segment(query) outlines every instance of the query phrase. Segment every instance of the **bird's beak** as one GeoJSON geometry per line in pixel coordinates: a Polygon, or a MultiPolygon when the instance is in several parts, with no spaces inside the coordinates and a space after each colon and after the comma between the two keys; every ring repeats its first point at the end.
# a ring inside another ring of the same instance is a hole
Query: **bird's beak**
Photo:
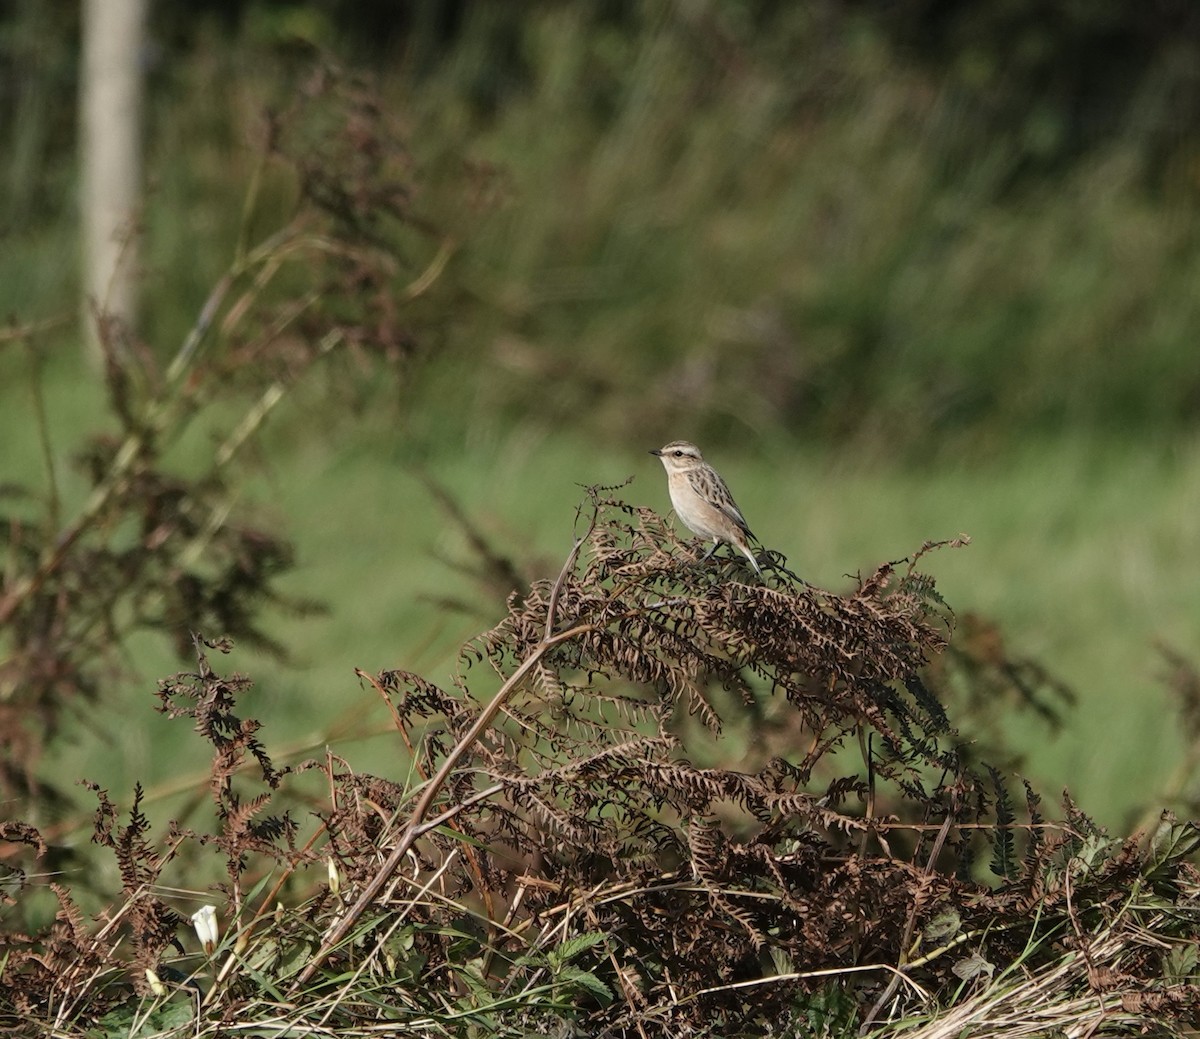
{"type": "Polygon", "coordinates": [[[648,452],[652,455],[661,457],[661,450],[654,449],[656,450],[651,450],[648,452]]]}

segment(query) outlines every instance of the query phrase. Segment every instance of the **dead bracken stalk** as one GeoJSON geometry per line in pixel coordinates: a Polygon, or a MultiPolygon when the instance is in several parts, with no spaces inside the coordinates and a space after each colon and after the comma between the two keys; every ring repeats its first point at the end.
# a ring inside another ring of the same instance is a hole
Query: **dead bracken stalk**
{"type": "MultiPolygon", "coordinates": [[[[583,634],[584,626],[573,628],[556,636],[551,634],[554,617],[553,605],[562,582],[573,565],[583,541],[579,539],[568,557],[551,596],[551,606],[547,613],[546,633],[541,642],[499,691],[488,706],[448,754],[435,775],[428,780],[406,827],[393,850],[354,904],[340,919],[316,954],[297,979],[297,986],[308,982],[329,953],[353,928],[365,910],[370,906],[404,859],[416,839],[429,829],[446,821],[445,813],[427,827],[426,818],[435,798],[456,766],[471,750],[482,733],[490,726],[509,698],[546,654],[557,645],[583,634]]],[[[497,784],[491,789],[499,791],[503,785],[497,784]]]]}

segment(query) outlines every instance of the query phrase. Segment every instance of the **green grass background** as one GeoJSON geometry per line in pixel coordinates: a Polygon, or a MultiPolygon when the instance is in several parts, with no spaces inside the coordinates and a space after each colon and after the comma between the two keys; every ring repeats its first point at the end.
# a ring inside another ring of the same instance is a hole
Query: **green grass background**
{"type": "MultiPolygon", "coordinates": [[[[1064,786],[1098,819],[1122,830],[1158,808],[1184,750],[1182,729],[1161,681],[1155,639],[1200,658],[1200,455],[1195,348],[1200,252],[1194,177],[1174,166],[1155,181],[1135,125],[1027,180],[1010,137],[980,133],[951,77],[909,60],[863,23],[831,39],[802,25],[786,41],[744,30],[740,63],[720,63],[670,17],[598,31],[582,8],[550,4],[518,23],[482,13],[431,63],[416,54],[383,66],[379,84],[426,177],[429,204],[464,240],[449,274],[460,293],[424,329],[436,346],[399,388],[381,377],[354,410],[323,393],[318,372],[276,414],[242,479],[240,508],[295,540],[299,563],[284,587],[328,604],[326,615],[274,618],[266,626],[295,658],[286,668],[245,646],[215,665],[249,673],[258,684],[242,708],[263,720],[269,750],[306,757],[332,747],[363,770],[399,767],[385,711],[351,669],[409,668],[445,680],[459,642],[494,622],[503,610],[454,566],[469,550],[412,470],[417,462],[446,485],[494,544],[537,575],[554,575],[569,547],[580,485],[634,477],[627,500],[668,509],[662,470],[645,451],[677,436],[698,440],[727,478],[757,534],[814,584],[847,588],[848,575],[909,554],[925,540],[970,534],[970,548],[939,553],[928,563],[951,606],[997,620],[1013,652],[1034,657],[1079,693],[1078,706],[1057,738],[1015,711],[1007,724],[1036,784],[1051,797],[1064,786]],[[461,154],[497,167],[501,200],[485,212],[466,213],[446,171],[461,154]],[[513,87],[493,49],[499,35],[515,39],[525,77],[513,87]]],[[[145,338],[161,358],[175,350],[243,231],[243,199],[261,153],[263,107],[288,100],[312,59],[281,52],[277,29],[259,22],[232,40],[210,26],[157,71],[149,114],[144,251],[145,338]]],[[[0,314],[65,322],[37,339],[55,461],[69,515],[87,491],[69,461],[86,435],[108,424],[95,374],[80,360],[73,171],[53,149],[52,99],[35,93],[12,125],[9,222],[0,256],[0,314]]],[[[48,775],[85,775],[121,794],[137,779],[159,793],[206,769],[199,740],[153,713],[155,680],[180,666],[155,639],[135,637],[125,649],[126,674],[99,703],[78,707],[42,765],[48,775]]],[[[33,417],[30,353],[11,342],[0,353],[1,479],[47,488],[33,417]]],[[[293,188],[271,179],[249,221],[264,234],[286,214],[293,188]]],[[[177,456],[203,452],[203,433],[177,456]]]]}
{"type": "MultiPolygon", "coordinates": [[[[1087,809],[1119,830],[1155,807],[1183,749],[1174,707],[1163,688],[1155,639],[1196,654],[1200,591],[1181,562],[1194,553],[1200,492],[1200,443],[1163,449],[1070,441],[1026,446],[1019,454],[982,465],[950,462],[916,470],[787,444],[714,454],[758,533],[807,579],[828,588],[849,588],[851,574],[908,554],[926,539],[969,533],[971,546],[937,553],[927,564],[953,608],[997,619],[1013,653],[1035,657],[1078,692],[1079,703],[1058,736],[1013,710],[1010,734],[1038,787],[1052,797],[1066,787],[1087,809]]],[[[351,671],[403,667],[446,681],[459,643],[497,620],[503,611],[451,564],[471,561],[465,538],[446,519],[410,466],[396,431],[378,417],[343,425],[327,437],[298,432],[301,416],[280,418],[297,436],[269,436],[263,462],[246,482],[241,503],[248,514],[290,533],[298,548],[298,565],[282,587],[326,602],[328,614],[272,620],[266,627],[294,656],[287,668],[245,646],[213,665],[255,677],[256,687],[242,708],[263,720],[268,748],[300,757],[323,754],[327,744],[368,771],[400,768],[401,755],[384,709],[351,671]],[[459,600],[473,609],[447,608],[443,600],[459,600]]],[[[650,455],[571,435],[513,435],[433,455],[422,462],[458,498],[495,547],[544,577],[553,575],[569,549],[580,483],[613,483],[633,475],[625,499],[666,511],[669,507],[660,466],[650,455]]],[[[184,725],[154,715],[154,680],[180,668],[159,643],[144,636],[131,642],[120,698],[92,705],[46,762],[56,775],[65,768],[121,791],[138,781],[175,790],[184,763],[199,776],[207,766],[204,749],[184,725]]],[[[87,412],[76,405],[77,382],[46,388],[59,436],[87,412]]]]}

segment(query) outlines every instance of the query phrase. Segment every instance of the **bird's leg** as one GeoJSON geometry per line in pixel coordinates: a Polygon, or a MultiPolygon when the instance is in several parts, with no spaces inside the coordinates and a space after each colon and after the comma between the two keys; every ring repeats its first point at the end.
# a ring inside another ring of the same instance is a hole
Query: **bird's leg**
{"type": "Polygon", "coordinates": [[[719,539],[714,538],[712,543],[699,561],[703,562],[707,560],[712,556],[719,545],[719,539]]]}

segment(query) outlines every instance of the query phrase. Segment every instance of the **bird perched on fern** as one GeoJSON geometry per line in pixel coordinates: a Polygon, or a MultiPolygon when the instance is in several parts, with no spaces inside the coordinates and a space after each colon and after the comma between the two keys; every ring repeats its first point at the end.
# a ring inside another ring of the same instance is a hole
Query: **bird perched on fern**
{"type": "Polygon", "coordinates": [[[691,531],[714,542],[703,558],[708,558],[722,541],[729,543],[743,554],[757,573],[761,573],[759,562],[748,542],[754,538],[726,483],[717,471],[704,460],[699,449],[689,441],[675,441],[649,453],[659,457],[667,473],[669,495],[676,514],[691,531]]]}

